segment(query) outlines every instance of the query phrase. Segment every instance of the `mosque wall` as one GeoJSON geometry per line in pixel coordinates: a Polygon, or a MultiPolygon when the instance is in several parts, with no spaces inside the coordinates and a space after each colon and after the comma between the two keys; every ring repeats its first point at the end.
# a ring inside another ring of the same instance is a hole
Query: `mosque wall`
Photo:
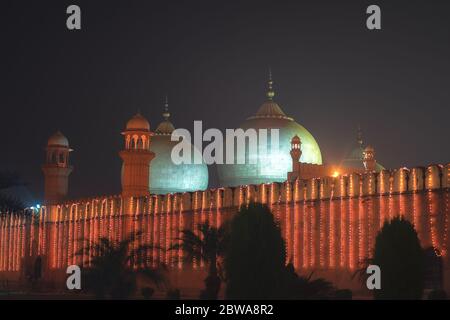
{"type": "Polygon", "coordinates": [[[304,163],[299,162],[297,168],[299,172],[288,172],[288,180],[292,181],[298,178],[299,174],[305,180],[314,178],[315,177],[327,177],[325,176],[335,177],[339,175],[347,175],[353,173],[364,173],[365,170],[363,169],[351,167],[341,167],[333,165],[318,164],[304,163]]]}
{"type": "Polygon", "coordinates": [[[424,248],[431,247],[444,259],[446,289],[450,290],[450,266],[448,255],[449,236],[448,231],[449,214],[450,164],[407,169],[385,170],[378,173],[357,173],[335,177],[315,178],[290,182],[255,185],[134,198],[125,198],[121,196],[110,196],[79,200],[41,208],[39,213],[16,213],[0,215],[0,279],[23,280],[36,269],[36,258],[41,258],[43,277],[47,279],[63,278],[65,267],[75,264],[89,268],[89,258],[96,253],[83,250],[85,246],[95,244],[102,236],[117,242],[133,232],[140,232],[134,245],[154,245],[153,249],[146,250],[143,260],[135,267],[154,266],[164,263],[177,275],[179,285],[183,287],[183,272],[198,274],[204,272],[204,262],[195,260],[188,263],[182,259],[182,250],[163,250],[156,247],[168,248],[183,229],[195,230],[198,224],[206,221],[215,226],[219,226],[236,213],[239,207],[253,201],[264,203],[270,207],[279,225],[286,243],[287,262],[292,262],[297,270],[327,277],[342,287],[347,286],[351,276],[365,258],[370,257],[377,233],[385,220],[398,216],[404,217],[414,224],[424,248]]]}

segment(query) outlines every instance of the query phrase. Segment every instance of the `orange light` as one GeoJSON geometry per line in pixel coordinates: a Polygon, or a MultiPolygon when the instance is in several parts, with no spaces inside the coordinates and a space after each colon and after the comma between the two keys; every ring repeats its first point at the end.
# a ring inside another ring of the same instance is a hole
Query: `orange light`
{"type": "Polygon", "coordinates": [[[339,171],[334,171],[332,175],[332,177],[338,177],[340,175],[339,171]]]}

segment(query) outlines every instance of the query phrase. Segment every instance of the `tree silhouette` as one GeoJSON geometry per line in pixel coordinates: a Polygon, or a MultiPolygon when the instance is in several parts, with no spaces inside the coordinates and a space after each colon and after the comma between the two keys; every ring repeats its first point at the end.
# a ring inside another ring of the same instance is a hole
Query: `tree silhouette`
{"type": "Polygon", "coordinates": [[[223,255],[225,239],[225,225],[220,228],[212,227],[207,220],[205,223],[198,225],[198,234],[188,229],[181,231],[181,237],[176,238],[177,243],[173,244],[170,248],[170,250],[177,250],[182,249],[184,253],[184,259],[191,261],[193,259],[202,260],[209,266],[207,278],[205,280],[205,289],[201,294],[200,298],[205,299],[217,299],[221,284],[221,280],[218,273],[218,258],[223,255]]]}
{"type": "Polygon", "coordinates": [[[279,298],[283,297],[283,279],[285,272],[285,244],[278,226],[275,222],[273,216],[268,207],[259,203],[251,203],[247,206],[242,206],[239,212],[235,215],[230,224],[229,239],[226,250],[225,259],[225,270],[227,281],[226,297],[232,299],[264,299],[279,298]]]}
{"type": "Polygon", "coordinates": [[[381,290],[373,290],[375,299],[420,299],[423,295],[425,270],[424,261],[424,252],[421,246],[416,232],[412,224],[402,218],[394,218],[393,220],[385,222],[381,230],[377,235],[373,259],[368,260],[370,264],[379,265],[381,272],[381,290]]]}
{"type": "Polygon", "coordinates": [[[24,205],[20,200],[13,196],[8,195],[3,192],[6,189],[17,186],[24,185],[20,181],[18,174],[13,172],[3,171],[5,172],[0,172],[0,212],[12,212],[19,211],[24,209],[24,205]]]}
{"type": "Polygon", "coordinates": [[[322,278],[312,279],[313,273],[311,273],[308,277],[300,276],[296,273],[293,265],[290,263],[286,266],[285,279],[285,299],[301,299],[318,300],[329,299],[334,297],[336,291],[332,283],[322,278]]]}
{"type": "Polygon", "coordinates": [[[135,249],[131,248],[136,239],[137,234],[130,234],[127,238],[121,241],[112,241],[105,237],[101,238],[98,242],[92,245],[88,244],[75,255],[88,256],[92,256],[85,264],[90,263],[90,267],[83,270],[84,281],[87,291],[94,293],[97,298],[102,298],[109,297],[115,299],[124,299],[129,297],[136,291],[137,285],[137,276],[141,275],[149,279],[159,287],[166,284],[166,278],[163,268],[155,269],[148,267],[136,269],[133,266],[141,261],[142,253],[149,248],[143,245],[135,249]]]}

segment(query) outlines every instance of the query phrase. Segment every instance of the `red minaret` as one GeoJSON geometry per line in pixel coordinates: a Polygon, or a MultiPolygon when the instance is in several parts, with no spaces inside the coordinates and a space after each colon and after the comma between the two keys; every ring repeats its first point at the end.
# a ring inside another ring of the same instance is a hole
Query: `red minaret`
{"type": "Polygon", "coordinates": [[[138,113],[127,122],[126,128],[122,135],[124,135],[125,141],[125,149],[119,152],[119,154],[123,161],[122,172],[122,195],[125,197],[136,197],[150,195],[149,188],[150,162],[154,157],[156,155],[150,151],[151,134],[149,122],[142,116],[138,113]]]}
{"type": "Polygon", "coordinates": [[[66,137],[59,131],[58,131],[48,139],[46,150],[46,160],[42,168],[45,179],[45,191],[44,202],[48,205],[56,204],[62,202],[68,194],[68,184],[69,176],[73,169],[73,167],[69,165],[69,153],[74,150],[69,148],[69,143],[66,137]]]}
{"type": "Polygon", "coordinates": [[[301,140],[296,134],[291,140],[291,149],[290,153],[292,160],[292,172],[288,173],[288,178],[291,182],[299,177],[300,177],[300,160],[302,152],[301,149],[301,140]]]}
{"type": "Polygon", "coordinates": [[[292,167],[293,172],[297,172],[299,171],[298,169],[302,152],[301,149],[301,139],[296,135],[292,138],[291,143],[291,150],[290,152],[293,164],[292,167]]]}

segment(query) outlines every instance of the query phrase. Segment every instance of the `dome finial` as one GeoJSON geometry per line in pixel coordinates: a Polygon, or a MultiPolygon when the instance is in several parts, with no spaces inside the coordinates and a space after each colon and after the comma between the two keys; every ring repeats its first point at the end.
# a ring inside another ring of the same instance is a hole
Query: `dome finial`
{"type": "Polygon", "coordinates": [[[362,132],[360,124],[358,124],[357,139],[358,144],[361,146],[361,149],[363,144],[362,136],[362,132]]]}
{"type": "Polygon", "coordinates": [[[275,93],[273,89],[273,84],[271,68],[269,66],[269,76],[268,85],[267,98],[272,101],[275,94],[275,93]]]}
{"type": "Polygon", "coordinates": [[[168,100],[168,96],[166,94],[165,99],[165,100],[163,116],[166,121],[168,120],[170,116],[168,100]]]}

